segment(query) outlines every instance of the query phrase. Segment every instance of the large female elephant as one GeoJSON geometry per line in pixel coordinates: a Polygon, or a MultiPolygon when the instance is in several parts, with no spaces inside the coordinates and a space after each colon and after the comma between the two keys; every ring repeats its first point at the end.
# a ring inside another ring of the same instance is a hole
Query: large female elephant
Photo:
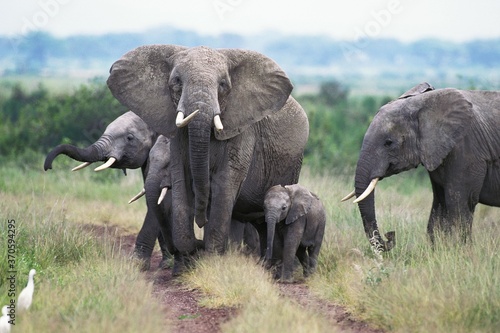
{"type": "Polygon", "coordinates": [[[433,189],[433,201],[427,229],[431,241],[434,242],[434,232],[436,228],[448,234],[457,229],[465,242],[470,236],[474,210],[477,203],[500,207],[500,92],[488,91],[467,91],[452,89],[443,89],[435,90],[426,82],[411,89],[396,100],[384,105],[375,116],[365,135],[356,169],[355,182],[355,193],[364,225],[364,230],[369,238],[374,237],[388,251],[394,244],[394,232],[388,234],[389,241],[385,242],[379,234],[375,213],[373,191],[378,180],[418,166],[421,163],[428,171],[433,189]]]}
{"type": "Polygon", "coordinates": [[[176,248],[185,254],[195,250],[196,242],[192,221],[205,228],[205,248],[210,251],[223,252],[226,248],[232,212],[237,213],[239,221],[246,221],[244,214],[263,213],[263,198],[267,189],[276,184],[292,184],[297,182],[302,162],[303,152],[308,136],[308,122],[305,112],[290,95],[292,84],[276,63],[259,53],[235,49],[213,49],[205,47],[189,48],[171,45],[152,45],[140,47],[129,52],[112,65],[107,83],[112,93],[120,102],[133,110],[157,132],[171,138],[172,163],[171,167],[172,183],[173,239],[176,248]]]}

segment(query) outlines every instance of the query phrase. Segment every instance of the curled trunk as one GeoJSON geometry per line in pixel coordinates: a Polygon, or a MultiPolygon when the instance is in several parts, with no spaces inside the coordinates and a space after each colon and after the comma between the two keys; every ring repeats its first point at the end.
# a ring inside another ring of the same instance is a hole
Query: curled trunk
{"type": "Polygon", "coordinates": [[[58,145],[50,151],[45,160],[44,165],[44,170],[52,169],[52,162],[58,155],[62,154],[66,155],[75,160],[82,162],[96,162],[105,159],[105,154],[103,153],[103,149],[104,143],[100,140],[95,143],[85,148],[79,148],[75,146],[67,144],[58,145]]]}

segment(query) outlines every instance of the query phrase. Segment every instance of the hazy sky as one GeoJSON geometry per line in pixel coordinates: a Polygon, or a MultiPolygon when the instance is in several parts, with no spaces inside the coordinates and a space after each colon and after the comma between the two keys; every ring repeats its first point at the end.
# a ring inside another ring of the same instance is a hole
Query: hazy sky
{"type": "Polygon", "coordinates": [[[2,4],[0,14],[0,35],[20,36],[30,30],[41,29],[59,36],[75,34],[97,34],[109,32],[140,31],[167,25],[213,34],[224,32],[251,34],[267,31],[274,31],[295,34],[323,34],[339,39],[355,40],[361,37],[393,37],[406,41],[430,37],[459,41],[481,38],[500,37],[500,0],[421,0],[417,1],[399,0],[290,0],[286,1],[258,0],[52,0],[0,0],[2,4]]]}

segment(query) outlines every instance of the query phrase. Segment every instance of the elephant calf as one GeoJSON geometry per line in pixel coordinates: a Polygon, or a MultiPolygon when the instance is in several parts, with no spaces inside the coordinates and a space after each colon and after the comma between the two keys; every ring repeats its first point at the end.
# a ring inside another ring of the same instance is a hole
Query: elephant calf
{"type": "Polygon", "coordinates": [[[317,260],[323,239],[326,220],[326,214],[322,203],[318,197],[303,186],[297,184],[285,186],[277,185],[270,188],[266,193],[264,202],[265,212],[265,220],[267,224],[267,239],[266,262],[283,259],[282,269],[278,274],[280,281],[286,283],[293,282],[293,272],[295,256],[297,256],[303,267],[304,277],[308,277],[316,270],[317,260]],[[273,248],[275,252],[273,258],[273,248]]]}

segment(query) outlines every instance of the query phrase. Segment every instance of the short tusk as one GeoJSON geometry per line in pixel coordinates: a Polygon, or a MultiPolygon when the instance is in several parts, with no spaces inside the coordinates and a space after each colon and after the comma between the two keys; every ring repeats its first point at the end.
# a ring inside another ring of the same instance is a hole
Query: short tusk
{"type": "Polygon", "coordinates": [[[143,196],[146,192],[144,188],[141,191],[128,201],[129,205],[130,204],[134,202],[143,196]]]}
{"type": "Polygon", "coordinates": [[[374,190],[376,185],[379,180],[379,178],[374,178],[366,189],[357,199],[353,201],[353,203],[357,203],[363,200],[369,195],[370,195],[373,190],[374,190]]]}
{"type": "Polygon", "coordinates": [[[109,158],[107,162],[104,164],[94,169],[96,172],[104,170],[110,167],[110,166],[116,162],[116,158],[112,157],[110,158],[109,158]]]}
{"type": "Polygon", "coordinates": [[[189,124],[189,123],[193,118],[199,111],[200,110],[193,111],[190,115],[185,118],[184,119],[184,115],[182,112],[178,112],[176,119],[176,126],[179,128],[183,127],[189,124]]]}
{"type": "Polygon", "coordinates": [[[72,171],[77,171],[86,167],[92,163],[89,162],[85,162],[83,163],[78,166],[73,168],[72,171]]]}
{"type": "Polygon", "coordinates": [[[355,196],[355,190],[352,191],[352,192],[347,195],[343,198],[342,197],[341,202],[347,201],[348,200],[355,196]]]}
{"type": "Polygon", "coordinates": [[[220,115],[215,115],[213,121],[214,119],[214,125],[217,131],[220,132],[223,130],[223,126],[220,118],[220,115]]]}
{"type": "Polygon", "coordinates": [[[159,198],[157,203],[158,203],[159,206],[161,203],[164,199],[167,193],[168,189],[169,188],[166,187],[162,188],[159,198]]]}

